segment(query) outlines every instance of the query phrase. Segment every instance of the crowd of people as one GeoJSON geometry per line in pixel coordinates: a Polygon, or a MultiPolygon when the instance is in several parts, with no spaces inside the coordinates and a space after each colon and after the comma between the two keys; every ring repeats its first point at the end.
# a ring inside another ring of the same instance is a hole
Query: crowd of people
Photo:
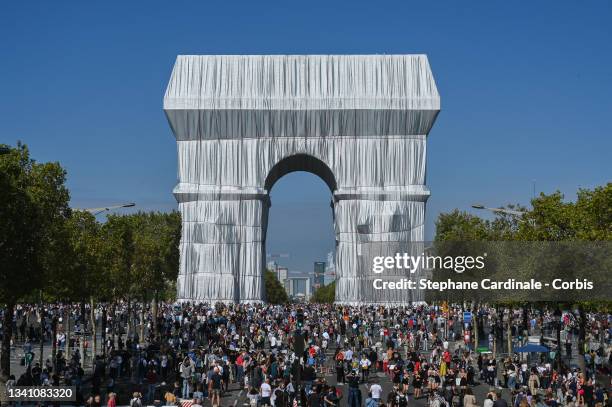
{"type": "Polygon", "coordinates": [[[24,374],[12,378],[6,385],[75,385],[79,391],[77,404],[92,406],[126,404],[136,407],[147,405],[176,405],[187,400],[193,407],[231,405],[239,397],[245,397],[250,405],[331,407],[340,405],[405,407],[417,403],[434,407],[537,407],[578,406],[601,407],[609,405],[612,317],[606,313],[586,313],[584,349],[575,349],[580,327],[578,316],[570,311],[559,314],[551,310],[480,307],[467,322],[462,306],[441,307],[424,305],[401,307],[364,306],[356,307],[309,304],[276,305],[250,305],[160,304],[154,308],[149,305],[120,303],[91,310],[86,306],[49,305],[40,327],[32,328],[30,321],[41,321],[29,314],[38,311],[35,306],[18,306],[13,319],[15,344],[20,343],[32,354],[32,344],[41,337],[55,340],[58,351],[54,359],[41,364],[30,357],[24,374]],[[552,344],[552,351],[538,356],[502,352],[509,335],[517,346],[533,335],[546,336],[557,328],[563,331],[563,341],[552,344]],[[87,374],[82,366],[91,344],[83,339],[93,320],[101,334],[101,345],[87,374]],[[53,325],[53,315],[61,315],[76,327],[72,334],[53,325]],[[489,343],[485,351],[472,342],[477,335],[480,344],[489,343]],[[474,391],[480,384],[488,390],[477,396],[474,391]]]}

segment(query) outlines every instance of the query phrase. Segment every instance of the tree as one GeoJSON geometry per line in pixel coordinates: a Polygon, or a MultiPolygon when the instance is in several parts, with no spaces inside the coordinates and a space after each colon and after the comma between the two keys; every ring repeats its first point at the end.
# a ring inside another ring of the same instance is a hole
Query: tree
{"type": "Polygon", "coordinates": [[[264,274],[264,282],[267,301],[272,304],[284,304],[288,302],[288,298],[287,294],[285,290],[276,277],[274,272],[265,269],[264,274]]]}
{"type": "Polygon", "coordinates": [[[106,283],[109,278],[106,258],[103,251],[104,247],[104,241],[102,237],[102,226],[91,213],[83,211],[73,211],[71,216],[65,224],[69,237],[69,244],[66,256],[70,258],[70,266],[66,268],[63,276],[57,279],[67,290],[66,295],[73,301],[81,302],[81,324],[85,324],[85,303],[90,302],[90,326],[92,333],[92,358],[96,357],[97,340],[94,310],[96,302],[102,300],[107,297],[109,288],[106,283]]]}
{"type": "Polygon", "coordinates": [[[336,283],[335,281],[330,284],[319,287],[314,293],[310,301],[314,303],[333,304],[335,300],[335,289],[336,283]]]}
{"type": "Polygon", "coordinates": [[[59,248],[57,234],[62,228],[63,223],[71,212],[68,205],[69,193],[64,184],[66,175],[64,169],[57,163],[38,163],[30,158],[29,149],[19,142],[15,148],[3,146],[3,153],[0,157],[0,257],[3,263],[0,274],[0,302],[5,305],[4,312],[2,350],[0,365],[0,382],[5,383],[10,373],[10,342],[12,334],[12,320],[15,304],[26,296],[43,288],[50,270],[59,258],[56,254],[59,248]]]}
{"type": "MultiPolygon", "coordinates": [[[[127,324],[128,337],[131,333],[132,322],[131,305],[131,301],[136,280],[133,270],[135,250],[134,241],[134,226],[131,218],[127,216],[113,215],[109,215],[106,222],[103,226],[103,236],[106,242],[104,250],[106,255],[109,259],[109,277],[108,281],[109,287],[109,297],[111,304],[111,317],[114,318],[115,304],[117,300],[122,299],[127,300],[128,310],[128,326],[127,324]]],[[[114,332],[115,321],[111,320],[111,338],[114,343],[115,330],[114,332]]]]}
{"type": "Polygon", "coordinates": [[[466,212],[456,209],[451,212],[446,214],[444,213],[440,214],[436,222],[436,230],[435,241],[462,241],[487,240],[490,234],[490,222],[466,212]]]}
{"type": "Polygon", "coordinates": [[[160,295],[171,281],[175,281],[178,275],[179,259],[179,246],[181,234],[181,225],[180,214],[176,211],[169,213],[139,213],[135,215],[130,215],[135,225],[134,242],[134,271],[138,284],[139,297],[144,301],[152,300],[152,306],[153,322],[152,326],[155,336],[157,332],[157,304],[160,295]]]}
{"type": "MultiPolygon", "coordinates": [[[[533,209],[525,215],[526,221],[522,223],[518,233],[520,238],[526,240],[561,241],[586,241],[599,242],[612,240],[612,182],[605,185],[597,187],[592,190],[582,189],[578,191],[576,203],[564,201],[564,196],[558,191],[550,195],[543,194],[532,200],[533,209]]],[[[578,339],[578,348],[581,355],[585,352],[586,321],[585,310],[592,305],[589,301],[569,302],[568,306],[577,308],[579,332],[578,339]]],[[[579,247],[569,247],[579,254],[565,252],[564,254],[572,259],[585,256],[584,251],[579,247]]],[[[584,358],[580,357],[578,361],[582,372],[585,368],[584,358]]],[[[591,272],[595,273],[606,272],[600,268],[591,272]]],[[[608,267],[610,263],[610,257],[607,256],[608,267]]],[[[585,255],[593,255],[592,252],[585,255]]]]}
{"type": "MultiPolygon", "coordinates": [[[[612,183],[592,189],[579,189],[576,202],[567,202],[559,191],[548,195],[541,194],[531,201],[532,209],[518,208],[525,213],[521,217],[498,214],[493,221],[481,219],[467,213],[456,210],[450,213],[440,215],[436,224],[436,242],[477,240],[539,242],[559,242],[560,244],[541,245],[552,254],[544,257],[537,249],[531,250],[532,254],[538,254],[539,259],[531,258],[526,253],[521,254],[522,262],[512,262],[516,268],[510,271],[519,276],[522,270],[538,271],[540,275],[562,271],[570,272],[578,267],[584,269],[589,266],[576,261],[588,257],[593,265],[589,270],[591,277],[598,275],[600,281],[606,281],[607,277],[599,275],[610,269],[609,247],[604,243],[600,245],[605,250],[596,250],[594,245],[588,246],[584,242],[606,242],[612,239],[612,183]]],[[[579,327],[579,349],[583,353],[586,324],[585,311],[593,306],[589,301],[571,301],[569,297],[565,306],[578,309],[579,327]]],[[[503,254],[506,259],[519,257],[512,254],[512,245],[506,245],[503,254]]],[[[511,307],[519,303],[524,308],[534,303],[530,299],[526,302],[506,303],[511,307]]],[[[580,358],[579,363],[584,372],[584,359],[580,358]]],[[[524,315],[523,326],[527,323],[524,315]]],[[[609,310],[609,302],[604,305],[609,310]]]]}

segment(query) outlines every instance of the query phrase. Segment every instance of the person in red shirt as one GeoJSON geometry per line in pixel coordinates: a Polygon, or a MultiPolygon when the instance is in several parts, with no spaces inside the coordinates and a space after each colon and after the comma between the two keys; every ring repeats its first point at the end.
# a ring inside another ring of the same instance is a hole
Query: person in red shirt
{"type": "Polygon", "coordinates": [[[108,396],[107,407],[116,407],[116,394],[112,392],[108,394],[108,396]]]}
{"type": "Polygon", "coordinates": [[[449,351],[447,350],[446,350],[443,355],[444,360],[447,364],[448,366],[451,362],[451,355],[449,351]]]}
{"type": "Polygon", "coordinates": [[[146,380],[148,388],[147,395],[147,400],[152,403],[154,400],[156,384],[157,384],[158,378],[157,374],[154,368],[150,367],[146,375],[146,380]]]}
{"type": "Polygon", "coordinates": [[[242,384],[242,381],[244,377],[244,361],[246,353],[245,351],[242,351],[237,358],[235,364],[236,362],[236,379],[238,383],[242,384]]]}

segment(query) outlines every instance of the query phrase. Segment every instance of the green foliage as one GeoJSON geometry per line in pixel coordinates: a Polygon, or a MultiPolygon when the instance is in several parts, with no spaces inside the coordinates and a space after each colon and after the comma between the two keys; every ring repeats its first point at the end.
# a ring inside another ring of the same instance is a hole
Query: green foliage
{"type": "Polygon", "coordinates": [[[580,189],[576,202],[566,202],[563,195],[559,192],[549,195],[542,194],[532,201],[533,209],[527,213],[518,232],[519,238],[525,240],[544,240],[548,241],[571,240],[605,241],[612,240],[612,182],[603,186],[597,187],[592,190],[580,189]]]}
{"type": "MultiPolygon", "coordinates": [[[[525,277],[522,272],[538,270],[537,274],[541,279],[562,269],[565,276],[569,276],[576,270],[592,278],[598,277],[600,281],[606,281],[607,277],[600,275],[610,269],[610,259],[607,255],[607,245],[601,242],[612,240],[612,183],[589,190],[585,189],[578,190],[576,202],[565,201],[562,193],[542,194],[532,200],[530,210],[517,208],[525,214],[518,216],[497,213],[493,220],[485,220],[465,212],[455,210],[449,213],[440,215],[436,223],[436,246],[445,247],[439,242],[501,241],[534,242],[530,252],[522,251],[518,253],[511,253],[513,246],[518,249],[527,247],[518,245],[499,245],[506,251],[496,259],[512,259],[512,277],[525,277]],[[559,244],[541,243],[536,242],[559,242],[559,244]],[[592,240],[593,244],[579,243],[592,240]],[[588,258],[590,262],[585,262],[580,259],[588,258]],[[600,246],[600,250],[592,249],[600,246]],[[531,258],[528,253],[534,254],[531,258]]],[[[580,306],[584,309],[609,309],[610,302],[598,302],[573,301],[568,297],[569,306],[580,306]]],[[[452,244],[447,247],[464,250],[461,244],[452,244]]],[[[499,270],[509,269],[502,263],[496,265],[499,270]]],[[[487,262],[491,262],[495,256],[490,256],[487,262]]]]}
{"type": "Polygon", "coordinates": [[[32,159],[26,146],[19,144],[14,148],[0,145],[0,255],[3,261],[0,276],[0,303],[13,304],[19,301],[39,301],[41,292],[46,300],[73,301],[87,301],[91,296],[98,300],[111,300],[121,298],[142,298],[160,293],[165,297],[165,291],[177,278],[179,262],[179,244],[181,236],[181,220],[178,212],[164,213],[140,213],[125,216],[110,215],[104,224],[100,224],[92,214],[68,208],[69,194],[65,185],[66,173],[58,163],[38,163],[32,159]]]}
{"type": "Polygon", "coordinates": [[[134,237],[134,225],[131,217],[118,215],[109,215],[106,222],[103,226],[103,233],[106,244],[104,248],[105,254],[109,260],[108,269],[109,274],[108,285],[109,300],[115,300],[121,298],[127,299],[132,298],[135,281],[135,274],[133,269],[135,252],[134,237]]]}
{"type": "Polygon", "coordinates": [[[169,283],[177,279],[179,263],[179,246],[181,234],[181,221],[179,213],[175,211],[170,213],[148,212],[141,212],[130,215],[110,215],[103,227],[106,240],[106,250],[109,254],[110,287],[107,291],[111,294],[111,298],[128,298],[151,299],[158,296],[165,290],[169,283]]]}
{"type": "Polygon", "coordinates": [[[141,298],[147,298],[149,293],[156,297],[163,291],[168,281],[175,281],[178,275],[179,259],[179,247],[181,228],[180,217],[176,211],[169,214],[156,212],[144,213],[140,212],[135,215],[131,215],[135,226],[134,243],[135,247],[134,268],[137,283],[136,292],[139,292],[141,298]]]}
{"type": "Polygon", "coordinates": [[[64,252],[64,256],[67,264],[61,277],[56,279],[47,291],[49,296],[53,296],[59,299],[86,301],[91,297],[95,299],[102,299],[106,297],[106,282],[108,278],[108,259],[104,254],[104,246],[105,242],[102,235],[102,226],[91,213],[75,210],[65,223],[65,227],[69,243],[64,252]]]}
{"type": "Polygon", "coordinates": [[[489,222],[466,212],[457,209],[447,214],[444,213],[440,214],[436,222],[436,232],[435,241],[459,241],[482,240],[486,240],[489,234],[489,222]]]}
{"type": "Polygon", "coordinates": [[[510,205],[509,209],[518,209],[525,212],[521,217],[501,213],[497,213],[492,221],[483,219],[463,211],[455,210],[449,213],[440,214],[436,222],[436,241],[510,240],[533,241],[563,241],[574,240],[603,241],[612,240],[612,182],[603,186],[597,187],[592,190],[584,189],[579,190],[576,202],[569,202],[564,200],[564,196],[558,191],[548,195],[544,194],[532,199],[532,210],[510,205]]]}
{"type": "Polygon", "coordinates": [[[335,291],[336,283],[335,281],[330,284],[322,286],[315,291],[310,301],[313,303],[333,304],[335,300],[335,291]]]}
{"type": "Polygon", "coordinates": [[[272,304],[284,304],[288,302],[288,298],[287,294],[285,290],[281,284],[277,279],[274,272],[265,269],[264,274],[264,282],[267,301],[272,304]]]}
{"type": "Polygon", "coordinates": [[[36,290],[44,288],[47,282],[60,274],[63,263],[63,251],[65,247],[65,236],[63,225],[70,214],[69,203],[69,193],[64,184],[66,175],[64,169],[57,163],[38,163],[30,158],[29,151],[25,145],[18,144],[14,149],[4,145],[0,157],[0,257],[2,261],[0,276],[0,303],[13,304],[36,290]]]}

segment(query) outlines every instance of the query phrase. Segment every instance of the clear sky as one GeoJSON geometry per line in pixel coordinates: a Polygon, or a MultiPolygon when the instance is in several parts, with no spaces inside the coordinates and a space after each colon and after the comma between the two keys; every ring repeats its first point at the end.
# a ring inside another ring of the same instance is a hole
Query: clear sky
{"type": "MultiPolygon", "coordinates": [[[[592,187],[612,180],[612,2],[608,0],[574,1],[457,1],[345,2],[328,0],[303,2],[107,1],[101,2],[37,1],[3,2],[0,6],[0,142],[14,144],[18,139],[28,144],[37,160],[59,160],[68,170],[73,207],[88,207],[135,201],[140,209],[168,210],[177,207],[170,191],[176,182],[176,145],[162,110],[162,97],[177,54],[228,54],[427,53],[442,98],[442,111],[429,137],[427,182],[432,192],[427,209],[426,236],[432,238],[437,214],[455,208],[468,209],[474,201],[493,206],[509,203],[529,203],[534,178],[537,191],[552,192],[559,189],[572,200],[578,187],[592,187]]],[[[273,187],[268,252],[291,254],[283,262],[295,270],[312,271],[312,262],[323,258],[333,246],[329,190],[315,175],[297,173],[286,176],[273,187]]]]}

